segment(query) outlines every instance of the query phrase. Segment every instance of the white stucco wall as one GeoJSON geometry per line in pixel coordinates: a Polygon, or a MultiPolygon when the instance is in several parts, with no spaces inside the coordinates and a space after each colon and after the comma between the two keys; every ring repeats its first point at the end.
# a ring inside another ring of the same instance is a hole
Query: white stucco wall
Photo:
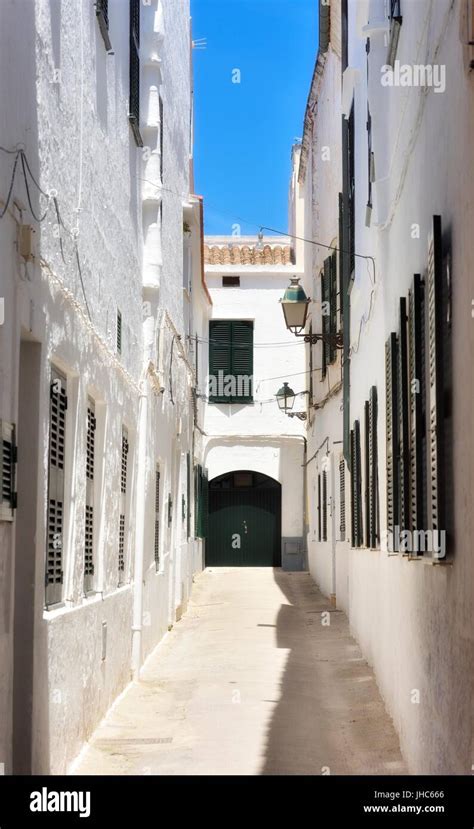
{"type": "MultiPolygon", "coordinates": [[[[385,389],[384,344],[390,332],[398,329],[399,297],[407,295],[414,273],[425,273],[432,214],[440,214],[452,252],[452,276],[454,532],[455,541],[451,560],[445,567],[392,555],[383,550],[354,549],[333,539],[339,528],[338,445],[325,460],[326,448],[308,467],[308,558],[311,573],[327,595],[335,594],[336,604],[348,612],[352,629],[374,669],[377,681],[400,738],[403,753],[412,773],[469,774],[472,762],[472,558],[469,545],[472,529],[471,491],[472,487],[472,454],[464,437],[472,406],[472,384],[462,367],[470,364],[473,336],[470,309],[473,202],[465,172],[472,167],[472,77],[468,74],[463,3],[403,3],[403,20],[397,54],[401,64],[440,63],[446,68],[446,93],[409,87],[391,89],[380,85],[380,69],[388,57],[384,32],[371,32],[368,68],[364,24],[383,20],[386,10],[383,0],[364,2],[349,1],[349,67],[357,72],[354,94],[355,135],[356,253],[372,255],[376,262],[376,285],[373,291],[366,260],[356,258],[356,276],[351,295],[351,343],[350,422],[363,421],[364,403],[373,384],[378,388],[378,466],[381,530],[386,527],[385,389]],[[327,543],[317,542],[317,476],[323,461],[328,463],[328,492],[330,496],[327,543]],[[367,101],[372,115],[372,147],[375,159],[374,206],[370,228],[366,227],[366,206],[368,194],[367,101]],[[413,238],[413,224],[419,224],[419,238],[413,238]]],[[[336,150],[341,144],[337,64],[330,45],[319,82],[317,101],[309,101],[309,132],[312,136],[296,226],[305,229],[301,235],[328,243],[337,234],[335,197],[340,189],[340,161],[336,150]],[[331,164],[321,161],[321,144],[331,147],[331,164]]],[[[341,393],[317,411],[308,431],[308,458],[327,436],[330,444],[342,439],[341,393]]],[[[326,252],[302,247],[307,293],[326,252]]],[[[349,480],[346,474],[346,534],[350,538],[349,480]]],[[[315,348],[315,365],[320,360],[315,348]]]]}
{"type": "MultiPolygon", "coordinates": [[[[342,454],[342,375],[341,352],[337,352],[336,361],[327,367],[326,377],[322,376],[322,343],[312,346],[312,406],[307,427],[308,450],[307,482],[308,498],[308,566],[311,574],[325,594],[334,598],[341,609],[347,610],[347,540],[350,535],[350,524],[348,474],[346,474],[347,504],[346,533],[342,541],[340,529],[340,486],[339,465],[342,454]],[[319,528],[323,516],[318,511],[318,478],[322,479],[323,470],[327,475],[327,542],[320,538],[319,528]]],[[[295,233],[308,240],[320,241],[323,245],[339,247],[339,194],[342,188],[341,130],[340,112],[341,100],[340,19],[340,4],[336,2],[331,5],[331,38],[327,53],[319,55],[312,82],[305,117],[303,146],[295,148],[296,179],[294,183],[295,233]]],[[[312,332],[319,333],[323,328],[321,297],[321,273],[324,261],[332,252],[328,248],[309,243],[301,244],[301,255],[304,266],[303,284],[312,301],[310,305],[312,332]]],[[[339,314],[342,298],[338,293],[337,302],[338,314],[337,323],[340,328],[339,314]]],[[[338,286],[339,291],[339,256],[337,252],[338,286]]],[[[309,345],[306,354],[309,361],[309,345]]]]}
{"type": "MultiPolygon", "coordinates": [[[[463,45],[463,3],[405,3],[397,56],[401,63],[443,64],[446,68],[446,93],[412,87],[391,89],[380,85],[380,67],[387,61],[383,34],[372,36],[369,63],[369,98],[372,113],[376,177],[372,228],[366,229],[364,200],[367,189],[367,159],[365,129],[367,110],[365,38],[356,38],[356,4],[350,3],[349,64],[360,68],[360,79],[355,91],[356,157],[356,251],[373,253],[378,268],[371,321],[363,327],[359,350],[351,359],[351,422],[363,415],[363,404],[373,383],[379,389],[379,491],[382,530],[386,524],[384,343],[390,332],[398,329],[398,297],[407,295],[414,274],[426,272],[428,239],[433,214],[441,214],[444,229],[450,233],[452,247],[453,389],[454,549],[451,563],[443,567],[389,555],[382,550],[353,550],[349,557],[349,602],[351,626],[374,669],[381,690],[400,736],[402,749],[412,772],[468,774],[471,770],[472,639],[472,558],[469,541],[472,533],[472,453],[463,436],[472,408],[472,385],[464,367],[469,365],[473,342],[472,323],[469,312],[471,295],[473,199],[465,171],[472,168],[472,131],[474,120],[472,101],[472,77],[468,74],[463,45]],[[420,703],[411,701],[414,688],[420,691],[420,703]],[[419,239],[411,234],[413,222],[419,225],[419,239]]],[[[357,342],[360,319],[369,310],[371,289],[364,260],[358,260],[352,301],[352,342],[357,342]]],[[[371,20],[382,15],[382,3],[370,4],[371,20]]]]}
{"type": "MultiPolygon", "coordinates": [[[[193,251],[192,276],[197,306],[208,307],[201,281],[201,224],[198,200],[191,199],[191,83],[189,2],[164,5],[157,0],[141,8],[141,130],[145,149],[138,148],[129,126],[129,30],[123,0],[109,2],[109,31],[113,52],[107,55],[92,2],[58,3],[53,0],[16,0],[1,7],[2,32],[11,32],[5,50],[1,49],[3,101],[2,145],[13,148],[22,142],[33,174],[45,192],[56,191],[63,225],[59,228],[53,204],[41,226],[31,216],[20,175],[13,190],[16,205],[0,224],[3,255],[0,270],[0,289],[7,311],[4,325],[0,326],[0,417],[16,424],[27,416],[19,410],[20,340],[38,342],[40,381],[31,409],[38,409],[38,433],[32,447],[31,477],[38,483],[37,509],[33,504],[26,517],[35,538],[34,596],[28,588],[26,549],[17,546],[16,555],[22,569],[15,574],[15,523],[0,522],[2,553],[0,600],[0,758],[8,774],[12,769],[12,675],[22,670],[32,685],[24,691],[24,722],[32,726],[32,771],[62,773],[131,676],[132,608],[137,606],[134,576],[140,525],[144,526],[140,663],[185,609],[195,571],[202,567],[202,543],[187,534],[182,515],[182,493],[192,513],[193,491],[187,499],[186,453],[194,465],[202,448],[193,441],[194,356],[184,330],[183,265],[183,203],[189,204],[193,251]],[[65,373],[69,385],[66,430],[64,577],[62,605],[44,610],[44,573],[48,480],[50,363],[65,373]],[[83,584],[87,396],[96,402],[95,539],[94,593],[85,598],[83,584]],[[121,428],[126,425],[129,437],[125,572],[118,588],[118,544],[120,500],[121,428]],[[15,249],[22,208],[24,221],[35,226],[34,259],[25,265],[15,249]],[[154,557],[155,505],[155,463],[161,466],[160,567],[157,573],[154,557]],[[143,469],[138,462],[140,393],[148,405],[143,469]],[[18,607],[34,605],[34,620],[14,622],[13,590],[18,607]],[[160,147],[156,103],[159,90],[163,98],[164,146],[160,147]],[[122,354],[116,354],[116,310],[122,313],[122,354]],[[173,496],[172,524],[167,525],[167,493],[173,496]],[[163,151],[163,182],[156,176],[163,151]],[[31,716],[26,707],[29,695],[34,698],[31,716]],[[144,500],[136,496],[144,481],[144,500]]],[[[7,193],[13,156],[0,157],[1,198],[7,193]]],[[[30,181],[33,208],[39,216],[47,204],[30,181]]],[[[19,491],[22,506],[30,493],[19,491]]],[[[26,437],[18,433],[20,451],[26,437]]]]}

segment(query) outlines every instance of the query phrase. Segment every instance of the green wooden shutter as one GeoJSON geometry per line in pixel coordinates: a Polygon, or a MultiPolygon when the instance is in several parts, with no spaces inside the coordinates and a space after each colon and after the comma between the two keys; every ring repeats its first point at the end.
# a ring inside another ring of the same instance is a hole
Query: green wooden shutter
{"type": "Polygon", "coordinates": [[[236,387],[236,393],[232,398],[232,402],[253,402],[253,321],[238,321],[234,320],[231,324],[232,356],[232,363],[231,372],[234,378],[236,387]]]}
{"type": "Polygon", "coordinates": [[[336,360],[337,352],[335,341],[335,336],[337,333],[337,255],[335,250],[329,258],[329,296],[330,306],[329,333],[334,337],[329,344],[328,350],[329,352],[329,362],[332,363],[336,360]]]}
{"type": "Polygon", "coordinates": [[[346,541],[346,522],[345,499],[345,460],[343,455],[341,455],[339,463],[339,484],[340,506],[340,541],[346,541]]]}
{"type": "Polygon", "coordinates": [[[361,465],[360,442],[360,424],[357,419],[351,432],[351,473],[352,495],[352,546],[357,547],[361,546],[363,538],[362,511],[361,486],[361,465]]]}
{"type": "Polygon", "coordinates": [[[378,540],[379,531],[378,512],[378,451],[377,428],[377,388],[373,385],[370,390],[368,411],[369,425],[369,513],[368,517],[369,525],[369,530],[368,535],[370,548],[375,548],[378,540]]]}
{"type": "Polygon", "coordinates": [[[231,321],[210,321],[209,328],[209,401],[215,403],[227,403],[231,401],[224,393],[224,380],[232,374],[232,325],[231,321]]]}
{"type": "Polygon", "coordinates": [[[47,550],[46,559],[46,604],[52,604],[60,602],[62,597],[63,569],[64,517],[64,476],[66,441],[67,382],[65,377],[52,367],[51,374],[50,403],[49,473],[48,478],[47,550]]]}
{"type": "Polygon", "coordinates": [[[198,465],[195,468],[195,536],[199,538],[203,538],[207,537],[208,531],[208,514],[209,510],[208,506],[209,498],[208,492],[209,488],[207,472],[203,471],[202,466],[198,465]]]}
{"type": "Polygon", "coordinates": [[[424,289],[420,274],[415,274],[412,287],[409,293],[408,321],[409,339],[408,355],[409,361],[409,397],[410,419],[410,530],[424,529],[424,492],[425,466],[424,462],[425,450],[425,419],[424,412],[425,404],[424,397],[425,377],[424,320],[424,289]]]}
{"type": "Polygon", "coordinates": [[[322,540],[327,542],[327,471],[323,469],[322,476],[322,540]]]}
{"type": "Polygon", "coordinates": [[[188,452],[186,456],[186,528],[187,538],[189,539],[191,535],[191,466],[190,453],[188,452]]]}
{"type": "Polygon", "coordinates": [[[125,572],[125,561],[128,551],[126,541],[126,526],[127,504],[128,474],[128,456],[129,450],[128,431],[126,427],[122,425],[121,450],[121,468],[120,483],[119,506],[119,534],[118,557],[118,582],[120,586],[124,582],[125,572]]]}
{"type": "Polygon", "coordinates": [[[370,463],[370,428],[369,405],[369,401],[365,401],[364,406],[364,429],[365,433],[364,448],[364,496],[365,518],[365,543],[367,547],[370,547],[370,463]]]}
{"type": "Polygon", "coordinates": [[[429,444],[428,448],[429,458],[429,530],[446,530],[444,494],[443,484],[445,471],[444,454],[444,388],[443,365],[444,328],[443,311],[443,270],[441,224],[441,216],[433,216],[433,232],[429,250],[427,281],[428,301],[428,344],[429,350],[428,395],[429,417],[429,444]]]}
{"type": "Polygon", "coordinates": [[[344,266],[343,237],[343,197],[342,193],[338,193],[338,209],[339,213],[338,220],[338,244],[339,246],[338,265],[339,285],[338,283],[339,303],[339,325],[342,330],[343,325],[344,303],[344,286],[343,282],[344,266]]]}
{"type": "Polygon", "coordinates": [[[209,490],[208,475],[207,471],[204,471],[202,477],[202,518],[201,522],[202,532],[202,537],[207,539],[208,535],[209,511],[209,490]]]}
{"type": "MultiPolygon", "coordinates": [[[[329,334],[330,328],[330,318],[331,314],[330,309],[330,257],[327,257],[324,261],[323,269],[321,275],[321,303],[322,325],[322,332],[325,337],[329,334]]],[[[322,380],[325,377],[330,360],[330,350],[328,340],[322,339],[322,380]]]]}
{"type": "Polygon", "coordinates": [[[398,374],[397,383],[398,405],[399,453],[399,520],[400,530],[409,529],[409,491],[410,469],[409,427],[408,362],[407,331],[407,301],[403,296],[400,300],[400,322],[397,359],[397,368],[398,374]]]}
{"type": "Polygon", "coordinates": [[[194,533],[196,538],[200,537],[200,510],[201,488],[201,468],[199,464],[194,467],[194,533]]]}
{"type": "Polygon", "coordinates": [[[398,440],[398,431],[397,404],[398,400],[397,389],[397,335],[393,332],[386,341],[385,352],[386,409],[386,494],[387,528],[388,533],[393,535],[395,527],[399,525],[399,518],[398,455],[399,451],[398,440]]]}
{"type": "Polygon", "coordinates": [[[157,572],[160,567],[160,470],[158,465],[155,470],[155,487],[154,510],[154,559],[157,572]]]}
{"type": "Polygon", "coordinates": [[[322,537],[321,530],[321,521],[322,517],[321,510],[321,476],[319,473],[318,478],[318,504],[317,508],[318,514],[318,541],[321,541],[322,537]]]}
{"type": "Polygon", "coordinates": [[[13,521],[14,517],[14,511],[17,505],[17,497],[15,489],[17,456],[16,439],[16,430],[14,424],[8,422],[0,419],[0,477],[1,481],[0,492],[0,521],[13,521]]]}
{"type": "Polygon", "coordinates": [[[363,537],[362,505],[361,492],[361,459],[360,436],[360,425],[357,419],[351,432],[351,503],[352,508],[351,513],[352,547],[360,547],[362,543],[363,537]]]}
{"type": "Polygon", "coordinates": [[[94,488],[95,466],[95,433],[96,429],[95,402],[89,397],[87,412],[86,451],[86,495],[85,518],[84,551],[84,592],[86,593],[93,589],[94,563],[94,488]]]}

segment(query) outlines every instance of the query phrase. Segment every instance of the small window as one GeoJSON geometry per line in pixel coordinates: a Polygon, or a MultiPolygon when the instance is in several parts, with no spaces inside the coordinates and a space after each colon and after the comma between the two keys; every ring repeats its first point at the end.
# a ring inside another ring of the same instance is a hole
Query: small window
{"type": "Polygon", "coordinates": [[[223,276],[222,279],[222,287],[240,287],[240,276],[223,276]]]}
{"type": "Polygon", "coordinates": [[[112,47],[109,35],[108,0],[96,0],[95,7],[96,5],[96,15],[99,26],[104,42],[107,51],[110,51],[112,47]]]}
{"type": "Polygon", "coordinates": [[[0,508],[0,521],[12,521],[14,516],[14,510],[16,507],[15,474],[17,454],[15,442],[15,428],[13,424],[0,420],[0,465],[1,485],[0,508]]]}

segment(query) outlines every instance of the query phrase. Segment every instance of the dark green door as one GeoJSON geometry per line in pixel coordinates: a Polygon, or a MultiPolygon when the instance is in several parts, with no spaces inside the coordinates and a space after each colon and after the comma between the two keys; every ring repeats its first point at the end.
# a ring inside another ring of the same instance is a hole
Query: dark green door
{"type": "Polygon", "coordinates": [[[244,471],[240,471],[221,476],[209,483],[209,523],[206,553],[206,566],[281,566],[281,488],[279,483],[259,473],[244,471]]]}

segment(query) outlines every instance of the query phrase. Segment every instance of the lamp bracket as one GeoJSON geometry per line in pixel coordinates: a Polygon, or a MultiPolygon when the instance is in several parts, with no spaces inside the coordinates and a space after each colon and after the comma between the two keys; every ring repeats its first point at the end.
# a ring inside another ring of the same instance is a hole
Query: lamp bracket
{"type": "Polygon", "coordinates": [[[327,342],[335,345],[335,347],[339,349],[343,348],[343,337],[342,332],[338,332],[335,334],[330,334],[316,333],[310,334],[304,333],[295,333],[295,336],[304,338],[304,341],[313,345],[317,344],[320,341],[327,342]]]}

